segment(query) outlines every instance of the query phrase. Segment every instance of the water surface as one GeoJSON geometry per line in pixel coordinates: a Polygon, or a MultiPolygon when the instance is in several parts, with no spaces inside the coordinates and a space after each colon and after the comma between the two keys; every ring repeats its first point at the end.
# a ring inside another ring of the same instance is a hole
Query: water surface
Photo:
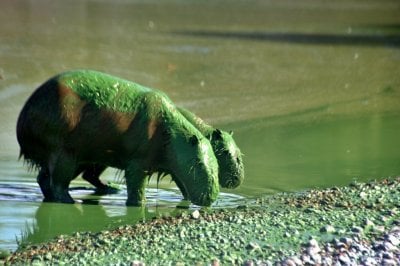
{"type": "MultiPolygon", "coordinates": [[[[174,185],[165,179],[160,185],[150,182],[147,192],[147,206],[142,209],[124,207],[126,192],[101,198],[91,195],[92,191],[82,179],[74,182],[71,194],[83,204],[70,205],[41,203],[42,197],[33,173],[18,160],[19,149],[15,136],[15,125],[19,112],[27,98],[37,86],[56,73],[75,68],[89,68],[106,72],[164,91],[179,105],[187,108],[212,124],[226,130],[233,129],[237,143],[244,154],[246,175],[244,184],[236,190],[224,190],[213,207],[231,207],[262,194],[347,184],[353,180],[365,180],[400,175],[400,154],[398,134],[400,127],[400,3],[396,0],[342,0],[330,2],[316,0],[222,1],[117,1],[87,0],[58,1],[2,0],[0,6],[0,249],[16,249],[16,238],[35,242],[76,231],[96,231],[161,215],[171,215],[178,211],[177,205],[187,205],[174,185]]],[[[115,181],[115,172],[111,170],[104,175],[104,179],[115,181]]]]}

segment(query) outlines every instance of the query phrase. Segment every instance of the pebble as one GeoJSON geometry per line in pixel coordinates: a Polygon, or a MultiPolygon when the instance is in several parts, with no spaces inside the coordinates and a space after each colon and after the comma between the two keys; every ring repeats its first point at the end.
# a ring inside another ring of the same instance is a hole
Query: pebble
{"type": "Polygon", "coordinates": [[[399,237],[397,237],[393,235],[389,234],[390,235],[385,235],[385,239],[394,245],[397,246],[400,244],[400,240],[399,237]]]}
{"type": "Polygon", "coordinates": [[[300,263],[299,265],[293,257],[289,257],[291,258],[288,258],[283,261],[282,261],[281,265],[284,266],[293,266],[302,265],[302,261],[300,259],[299,263],[300,263]]]}
{"type": "Polygon", "coordinates": [[[362,257],[361,260],[360,259],[362,265],[369,266],[373,266],[378,265],[378,264],[375,258],[369,257],[362,257]]]}
{"type": "MultiPolygon", "coordinates": [[[[301,264],[289,264],[293,262],[293,257],[282,261],[281,265],[356,265],[371,266],[382,265],[389,266],[400,265],[400,230],[396,229],[393,229],[382,237],[375,240],[371,243],[367,243],[355,235],[352,237],[343,237],[339,240],[335,239],[327,243],[320,243],[315,239],[310,240],[305,244],[300,256],[296,256],[301,260],[301,264]]],[[[354,232],[354,227],[350,230],[354,232]]]]}
{"type": "Polygon", "coordinates": [[[396,262],[395,260],[391,259],[383,259],[382,261],[382,265],[387,266],[395,266],[399,264],[399,261],[396,262]]]}
{"type": "Polygon", "coordinates": [[[259,245],[258,244],[254,242],[250,242],[246,247],[247,250],[251,250],[251,251],[255,250],[259,250],[261,249],[259,245]]]}
{"type": "Polygon", "coordinates": [[[348,255],[346,254],[348,253],[341,253],[338,258],[341,263],[346,265],[350,265],[351,263],[351,261],[348,255]]]}
{"type": "Polygon", "coordinates": [[[353,233],[358,234],[362,234],[363,232],[363,228],[362,228],[358,226],[354,226],[351,230],[353,233]]]}
{"type": "Polygon", "coordinates": [[[192,212],[191,217],[194,219],[199,219],[200,217],[200,212],[197,210],[196,210],[192,212]]]}
{"type": "Polygon", "coordinates": [[[370,221],[372,220],[366,219],[364,222],[364,227],[370,227],[375,225],[374,222],[370,221]]]}
{"type": "Polygon", "coordinates": [[[140,261],[134,260],[136,261],[132,261],[131,264],[131,266],[145,266],[145,263],[140,261]]]}
{"type": "Polygon", "coordinates": [[[320,229],[320,232],[327,233],[334,233],[336,231],[335,227],[334,227],[331,225],[326,225],[320,229]]]}
{"type": "Polygon", "coordinates": [[[347,237],[343,237],[339,239],[341,240],[340,241],[348,246],[348,247],[352,245],[353,241],[351,238],[347,237]]]}

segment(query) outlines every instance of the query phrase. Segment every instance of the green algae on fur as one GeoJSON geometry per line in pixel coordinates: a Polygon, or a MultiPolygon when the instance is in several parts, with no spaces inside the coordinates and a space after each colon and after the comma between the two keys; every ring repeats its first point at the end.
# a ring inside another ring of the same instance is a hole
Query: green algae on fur
{"type": "Polygon", "coordinates": [[[62,84],[64,84],[73,90],[85,100],[95,105],[99,108],[105,108],[121,112],[135,112],[135,107],[139,109],[140,103],[139,105],[140,99],[137,97],[143,93],[155,91],[154,90],[133,82],[110,75],[104,73],[91,70],[76,70],[63,73],[55,78],[62,84]]]}

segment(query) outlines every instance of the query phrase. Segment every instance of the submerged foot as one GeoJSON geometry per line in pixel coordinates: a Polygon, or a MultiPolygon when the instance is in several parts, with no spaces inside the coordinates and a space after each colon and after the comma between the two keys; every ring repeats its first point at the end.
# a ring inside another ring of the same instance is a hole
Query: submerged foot
{"type": "Polygon", "coordinates": [[[104,185],[104,187],[97,187],[95,190],[94,195],[101,195],[118,194],[120,192],[120,188],[115,184],[113,184],[109,183],[108,185],[104,185]]]}

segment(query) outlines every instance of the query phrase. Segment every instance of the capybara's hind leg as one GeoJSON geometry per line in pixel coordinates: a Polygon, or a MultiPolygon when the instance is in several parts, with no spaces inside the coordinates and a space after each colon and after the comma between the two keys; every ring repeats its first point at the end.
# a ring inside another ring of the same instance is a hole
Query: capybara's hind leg
{"type": "Polygon", "coordinates": [[[41,189],[42,193],[44,196],[44,201],[52,201],[53,199],[53,194],[51,190],[50,181],[50,175],[49,171],[47,167],[41,167],[39,173],[37,177],[37,181],[41,189]]]}
{"type": "Polygon", "coordinates": [[[86,166],[84,171],[82,175],[82,178],[89,182],[91,184],[96,187],[96,189],[95,194],[99,195],[114,194],[119,192],[119,190],[108,185],[102,182],[100,178],[101,173],[106,169],[106,166],[101,165],[97,164],[90,164],[86,166]]]}
{"type": "Polygon", "coordinates": [[[74,179],[77,168],[76,160],[71,156],[66,153],[59,153],[50,165],[51,186],[51,190],[54,197],[53,201],[57,202],[68,203],[74,203],[74,201],[70,195],[68,191],[69,186],[70,182],[74,179]]]}

